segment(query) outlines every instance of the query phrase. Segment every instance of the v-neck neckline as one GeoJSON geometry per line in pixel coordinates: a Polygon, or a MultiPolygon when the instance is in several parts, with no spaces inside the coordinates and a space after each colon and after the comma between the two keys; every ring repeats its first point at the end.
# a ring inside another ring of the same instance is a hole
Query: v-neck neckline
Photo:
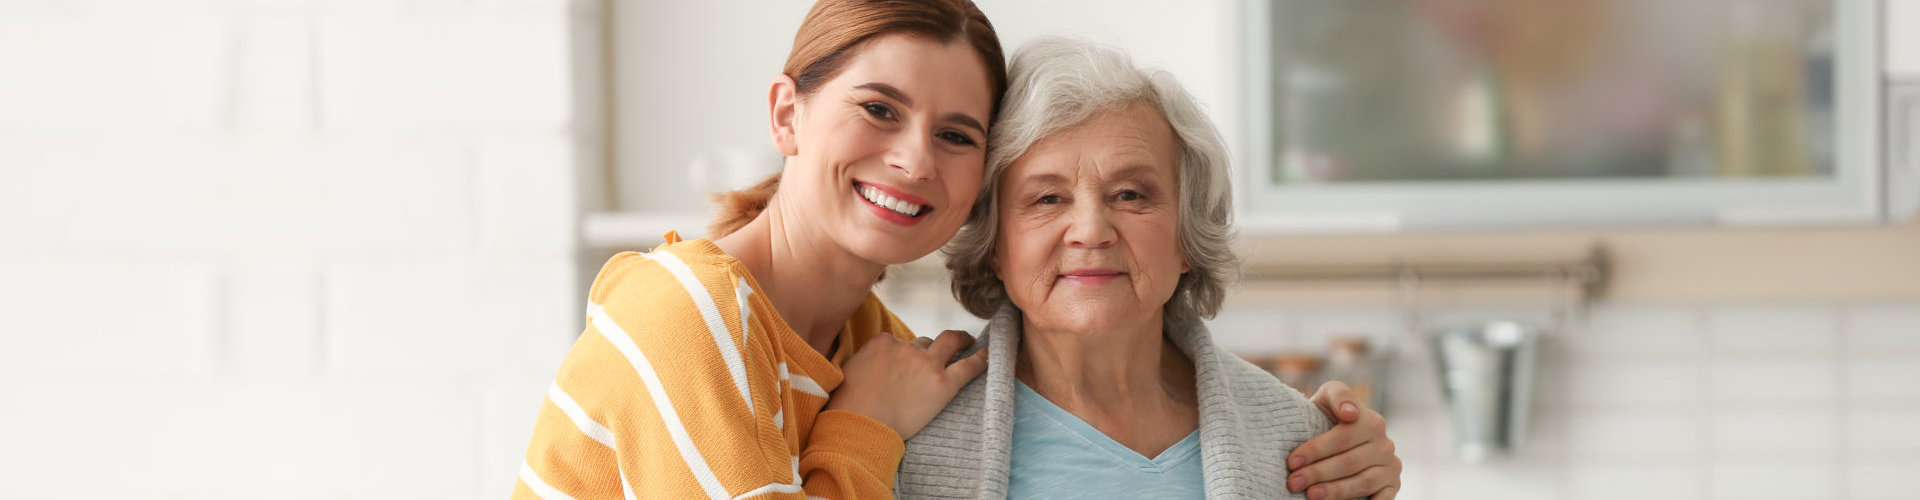
{"type": "Polygon", "coordinates": [[[1083,420],[1055,404],[1024,383],[1016,379],[1016,413],[1020,407],[1030,407],[1039,416],[1116,459],[1143,469],[1161,471],[1172,469],[1199,455],[1199,428],[1153,457],[1148,457],[1120,443],[1083,420]]]}

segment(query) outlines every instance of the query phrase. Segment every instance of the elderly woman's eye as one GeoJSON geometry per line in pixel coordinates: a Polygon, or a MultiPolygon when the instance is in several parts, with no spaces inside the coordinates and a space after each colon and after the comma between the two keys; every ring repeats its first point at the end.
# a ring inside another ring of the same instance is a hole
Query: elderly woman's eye
{"type": "Polygon", "coordinates": [[[1065,200],[1059,195],[1053,195],[1043,195],[1036,200],[1036,203],[1043,204],[1057,204],[1062,202],[1065,200]]]}
{"type": "Polygon", "coordinates": [[[1133,190],[1123,190],[1115,194],[1115,199],[1119,201],[1136,201],[1144,199],[1144,195],[1137,191],[1133,190]]]}
{"type": "Polygon", "coordinates": [[[878,119],[892,121],[895,117],[893,110],[885,105],[878,103],[865,103],[860,106],[870,115],[878,119]]]}

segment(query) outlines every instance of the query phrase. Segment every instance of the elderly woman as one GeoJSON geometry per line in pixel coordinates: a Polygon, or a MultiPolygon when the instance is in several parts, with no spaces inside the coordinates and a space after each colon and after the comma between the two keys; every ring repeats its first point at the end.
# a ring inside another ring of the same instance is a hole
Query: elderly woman
{"type": "MultiPolygon", "coordinates": [[[[1071,39],[1045,39],[1028,44],[1011,62],[1011,82],[989,151],[987,182],[966,226],[946,250],[955,293],[970,313],[991,319],[987,327],[988,372],[963,389],[947,408],[908,443],[896,488],[901,498],[1274,498],[1307,496],[1290,490],[1287,452],[1329,428],[1331,422],[1306,399],[1265,372],[1216,347],[1202,321],[1217,312],[1238,260],[1229,248],[1231,204],[1226,152],[1216,129],[1170,75],[1141,71],[1119,51],[1071,39]]],[[[1397,459],[1390,470],[1370,471],[1389,499],[1397,482],[1397,459]]]]}

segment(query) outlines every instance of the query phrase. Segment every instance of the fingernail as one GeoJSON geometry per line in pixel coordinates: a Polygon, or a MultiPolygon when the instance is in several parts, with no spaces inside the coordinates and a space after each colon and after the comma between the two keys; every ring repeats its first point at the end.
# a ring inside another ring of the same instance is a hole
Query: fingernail
{"type": "Polygon", "coordinates": [[[1292,492],[1297,492],[1305,487],[1305,478],[1300,475],[1294,475],[1288,479],[1287,484],[1288,490],[1292,492]]]}
{"type": "Polygon", "coordinates": [[[1288,458],[1288,468],[1296,470],[1300,468],[1304,465],[1304,457],[1298,455],[1294,455],[1288,458]]]}
{"type": "Polygon", "coordinates": [[[1358,412],[1357,406],[1353,403],[1349,402],[1350,403],[1344,403],[1341,408],[1343,412],[1358,412]]]}
{"type": "Polygon", "coordinates": [[[1323,500],[1327,496],[1326,487],[1324,486],[1314,486],[1307,494],[1307,498],[1310,500],[1323,500]]]}

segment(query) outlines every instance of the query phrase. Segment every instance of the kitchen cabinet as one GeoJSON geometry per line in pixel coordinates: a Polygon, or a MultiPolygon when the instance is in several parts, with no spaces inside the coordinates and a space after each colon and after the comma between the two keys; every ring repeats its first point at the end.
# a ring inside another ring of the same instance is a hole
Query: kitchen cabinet
{"type": "Polygon", "coordinates": [[[1916,28],[1916,2],[1839,0],[1684,2],[1641,0],[1525,3],[1524,8],[1479,1],[1305,0],[1286,2],[1245,2],[1246,108],[1255,112],[1244,132],[1239,187],[1243,223],[1252,233],[1596,226],[1709,226],[1879,224],[1911,218],[1920,186],[1911,169],[1907,120],[1914,105],[1906,76],[1916,74],[1916,28]],[[1882,33],[1895,54],[1884,58],[1882,33]]]}

